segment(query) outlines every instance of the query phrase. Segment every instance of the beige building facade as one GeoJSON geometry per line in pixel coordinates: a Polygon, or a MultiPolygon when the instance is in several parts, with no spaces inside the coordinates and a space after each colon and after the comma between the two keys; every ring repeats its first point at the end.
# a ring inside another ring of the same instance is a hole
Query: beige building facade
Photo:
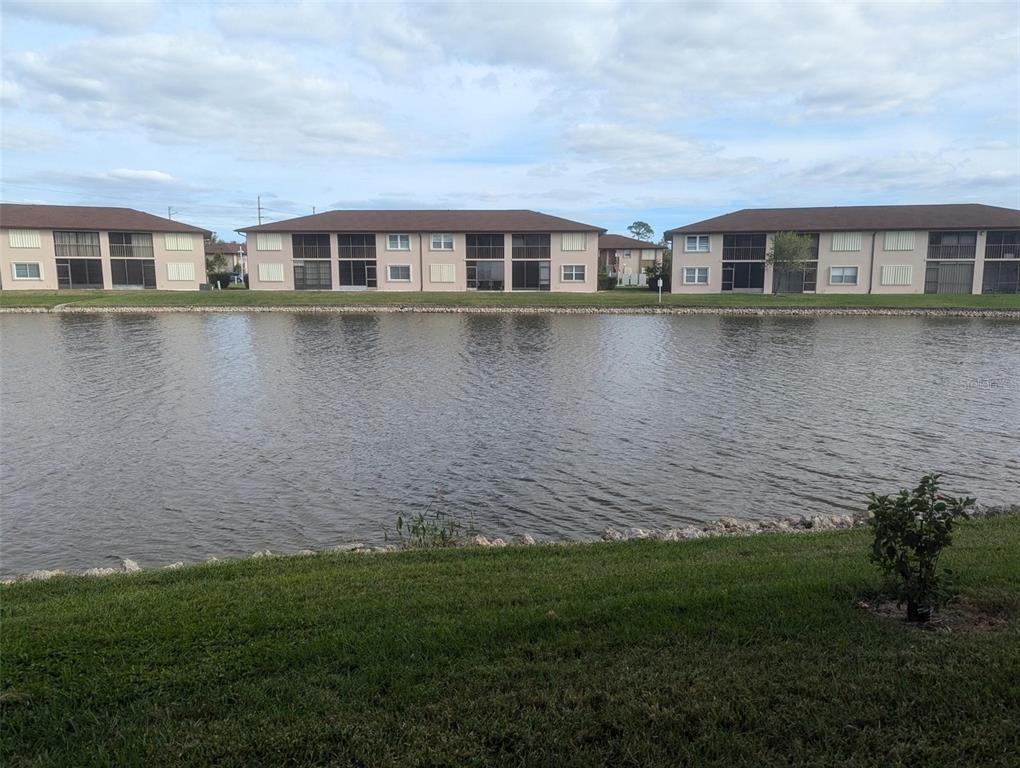
{"type": "Polygon", "coordinates": [[[1020,210],[965,203],[961,205],[880,206],[786,209],[747,209],[666,232],[673,244],[672,293],[875,293],[1020,293],[1020,210]],[[777,232],[797,232],[811,237],[815,264],[803,270],[778,272],[766,262],[777,232]]]}
{"type": "Polygon", "coordinates": [[[604,234],[599,239],[599,266],[606,271],[609,276],[617,278],[619,286],[647,286],[646,269],[662,262],[665,249],[661,246],[653,243],[615,234],[604,234]]]}
{"type": "Polygon", "coordinates": [[[254,290],[313,290],[413,292],[518,291],[596,292],[597,288],[598,236],[603,230],[593,226],[532,211],[335,211],[238,230],[246,233],[250,288],[254,290]]]}
{"type": "Polygon", "coordinates": [[[206,281],[204,241],[209,232],[200,228],[127,208],[3,204],[0,208],[0,285],[4,290],[113,289],[148,288],[166,290],[196,290],[206,281]]]}

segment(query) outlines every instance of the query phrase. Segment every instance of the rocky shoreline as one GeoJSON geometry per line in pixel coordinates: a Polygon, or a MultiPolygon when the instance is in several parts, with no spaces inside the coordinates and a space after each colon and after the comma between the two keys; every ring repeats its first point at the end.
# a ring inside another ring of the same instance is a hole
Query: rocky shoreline
{"type": "Polygon", "coordinates": [[[698,315],[804,317],[821,316],[988,318],[997,319],[1020,319],[1020,309],[918,308],[744,307],[641,306],[631,307],[599,306],[487,306],[396,305],[220,306],[88,306],[59,305],[52,307],[0,307],[0,314],[161,314],[184,313],[223,314],[267,313],[297,313],[354,315],[377,314],[467,314],[490,315],[664,315],[679,316],[698,315]]]}
{"type": "MultiPolygon", "coordinates": [[[[646,528],[634,527],[622,529],[605,528],[599,537],[602,542],[616,542],[636,540],[653,540],[667,542],[679,542],[705,538],[745,536],[768,534],[800,534],[857,528],[867,525],[868,515],[865,511],[852,514],[802,516],[798,515],[775,519],[747,520],[724,516],[699,526],[692,525],[668,528],[646,528]]],[[[17,576],[0,580],[0,584],[48,580],[60,576],[104,577],[113,575],[179,569],[187,566],[183,560],[156,568],[144,569],[132,559],[123,559],[120,567],[95,567],[76,572],[59,569],[41,569],[17,576]]],[[[275,553],[268,549],[257,550],[249,558],[297,557],[341,553],[382,554],[408,550],[395,544],[369,545],[359,542],[351,542],[320,550],[304,549],[290,553],[275,553]]],[[[562,546],[581,546],[592,543],[583,541],[539,541],[527,533],[509,539],[473,534],[453,544],[454,547],[472,547],[493,548],[547,544],[562,546]]],[[[1020,514],[1020,504],[991,506],[976,506],[969,517],[977,518],[1020,514]]],[[[212,556],[204,563],[229,562],[212,556]]]]}

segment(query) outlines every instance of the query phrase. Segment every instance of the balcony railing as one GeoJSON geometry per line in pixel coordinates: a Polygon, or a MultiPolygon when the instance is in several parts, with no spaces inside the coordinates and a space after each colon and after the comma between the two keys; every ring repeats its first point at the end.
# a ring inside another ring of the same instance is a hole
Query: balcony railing
{"type": "Polygon", "coordinates": [[[986,244],[985,251],[985,259],[1016,259],[1020,258],[1020,243],[1004,244],[986,244]]]}
{"type": "Polygon", "coordinates": [[[745,261],[765,261],[766,251],[765,246],[724,246],[722,260],[745,261]]]}
{"type": "Polygon", "coordinates": [[[466,259],[473,260],[500,260],[504,259],[504,244],[492,245],[474,245],[468,244],[466,247],[466,259]]]}
{"type": "Polygon", "coordinates": [[[940,245],[929,245],[928,247],[928,259],[935,260],[973,260],[976,256],[976,244],[940,245]]]}
{"type": "Polygon", "coordinates": [[[293,259],[323,259],[327,260],[331,257],[329,244],[324,245],[295,245],[293,248],[293,259]]]}
{"type": "Polygon", "coordinates": [[[110,243],[110,254],[111,258],[146,258],[150,259],[154,258],[153,248],[151,244],[137,244],[131,245],[110,243]]]}

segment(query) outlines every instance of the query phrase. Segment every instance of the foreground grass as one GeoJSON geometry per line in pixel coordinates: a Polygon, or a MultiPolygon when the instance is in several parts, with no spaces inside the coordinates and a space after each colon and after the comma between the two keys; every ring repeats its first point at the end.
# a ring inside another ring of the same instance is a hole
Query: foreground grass
{"type": "MultiPolygon", "coordinates": [[[[653,291],[620,289],[594,294],[546,293],[505,293],[476,292],[424,293],[312,291],[264,291],[230,290],[201,292],[193,291],[0,291],[0,307],[51,307],[64,304],[87,307],[176,306],[238,307],[291,306],[463,306],[486,307],[518,306],[541,307],[645,307],[658,305],[657,295],[653,291]]],[[[1020,309],[1020,295],[927,295],[923,294],[861,295],[697,295],[663,294],[663,306],[686,307],[858,308],[1020,309]]]]}
{"type": "MultiPolygon", "coordinates": [[[[875,584],[865,557],[865,531],[809,535],[497,550],[424,551],[380,556],[350,554],[238,562],[104,579],[66,578],[3,588],[3,765],[379,765],[691,766],[844,765],[862,766],[1015,765],[1020,704],[1020,627],[944,634],[913,630],[853,607],[875,584]]],[[[966,524],[948,556],[970,599],[1017,609],[1020,597],[1020,517],[966,524]]]]}

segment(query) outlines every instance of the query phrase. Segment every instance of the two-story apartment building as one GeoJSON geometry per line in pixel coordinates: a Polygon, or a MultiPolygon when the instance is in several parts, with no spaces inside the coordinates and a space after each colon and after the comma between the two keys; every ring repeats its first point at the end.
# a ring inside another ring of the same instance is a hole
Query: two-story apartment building
{"type": "Polygon", "coordinates": [[[204,238],[212,233],[200,228],[127,208],[45,205],[0,204],[0,285],[5,290],[82,288],[109,289],[152,288],[167,290],[195,290],[205,281],[204,238]]]}
{"type": "Polygon", "coordinates": [[[597,288],[598,235],[606,230],[594,226],[528,210],[336,210],[237,230],[246,234],[250,289],[261,290],[502,291],[595,292],[597,288]]]}
{"type": "Polygon", "coordinates": [[[672,293],[750,292],[758,293],[1020,293],[1020,210],[976,204],[946,205],[872,206],[766,209],[746,209],[676,228],[665,233],[673,242],[672,293]],[[777,232],[796,232],[811,236],[814,265],[795,271],[775,270],[765,262],[777,232]]]}
{"type": "Polygon", "coordinates": [[[665,249],[660,245],[617,234],[606,234],[599,237],[599,267],[605,270],[612,277],[616,277],[621,286],[643,286],[647,284],[645,269],[662,262],[665,249]]]}

